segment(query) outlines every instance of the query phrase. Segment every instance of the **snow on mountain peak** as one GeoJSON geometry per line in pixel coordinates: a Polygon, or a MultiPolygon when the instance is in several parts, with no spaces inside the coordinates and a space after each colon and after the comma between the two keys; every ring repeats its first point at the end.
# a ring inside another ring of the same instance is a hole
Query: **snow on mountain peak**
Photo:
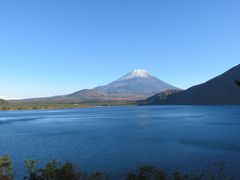
{"type": "Polygon", "coordinates": [[[136,69],[131,72],[125,75],[119,79],[119,81],[123,80],[127,80],[135,78],[146,78],[151,77],[151,74],[145,70],[143,69],[136,69]]]}

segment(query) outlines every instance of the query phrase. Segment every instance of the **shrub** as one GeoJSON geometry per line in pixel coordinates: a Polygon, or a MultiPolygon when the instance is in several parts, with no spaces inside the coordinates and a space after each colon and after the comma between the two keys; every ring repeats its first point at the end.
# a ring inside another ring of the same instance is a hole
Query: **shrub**
{"type": "MultiPolygon", "coordinates": [[[[100,172],[90,173],[80,172],[82,171],[77,171],[73,164],[69,162],[66,162],[62,164],[54,160],[49,162],[42,168],[37,169],[36,166],[38,162],[37,160],[27,160],[23,162],[27,172],[27,176],[23,178],[26,180],[101,180],[116,179],[100,172]]],[[[169,175],[163,171],[156,168],[152,166],[141,166],[135,170],[128,173],[126,176],[118,177],[118,179],[135,180],[195,180],[228,180],[227,176],[225,172],[225,167],[224,162],[220,164],[214,164],[206,167],[204,171],[199,172],[197,176],[189,174],[190,175],[183,175],[177,172],[169,175]]],[[[12,171],[12,163],[7,154],[0,157],[0,180],[13,180],[12,171]]]]}
{"type": "Polygon", "coordinates": [[[11,180],[13,179],[12,172],[12,163],[9,157],[7,156],[9,155],[4,155],[0,157],[0,180],[11,180]]]}
{"type": "Polygon", "coordinates": [[[151,179],[158,180],[165,180],[166,178],[165,174],[162,171],[158,170],[155,168],[151,166],[142,166],[134,172],[132,172],[128,173],[127,178],[125,179],[130,180],[153,180],[151,179]]]}

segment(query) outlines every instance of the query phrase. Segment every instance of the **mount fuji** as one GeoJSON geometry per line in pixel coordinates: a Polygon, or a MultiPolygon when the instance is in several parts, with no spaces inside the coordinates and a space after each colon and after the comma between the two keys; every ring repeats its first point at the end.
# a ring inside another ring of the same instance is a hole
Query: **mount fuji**
{"type": "Polygon", "coordinates": [[[128,101],[143,100],[149,97],[167,90],[179,89],[151,75],[150,73],[143,69],[136,69],[131,72],[112,82],[108,84],[103,86],[99,86],[92,89],[84,89],[67,95],[36,99],[28,99],[27,101],[32,100],[39,101],[49,101],[68,102],[72,102],[95,101],[128,101]]]}
{"type": "Polygon", "coordinates": [[[139,99],[143,99],[150,96],[155,94],[161,92],[171,89],[179,89],[175,87],[163,81],[162,81],[155,77],[150,74],[150,73],[143,69],[137,69],[123,76],[117,80],[112,82],[111,83],[104,86],[100,86],[93,89],[95,89],[101,91],[110,95],[111,96],[115,97],[130,98],[139,99]]]}
{"type": "Polygon", "coordinates": [[[78,91],[72,94],[60,97],[61,98],[68,101],[94,100],[101,101],[112,100],[110,101],[119,100],[143,100],[150,96],[154,95],[154,94],[162,92],[166,90],[175,89],[179,89],[151,75],[150,73],[143,69],[136,69],[131,72],[112,82],[106,85],[97,87],[92,89],[87,89],[78,91]]]}

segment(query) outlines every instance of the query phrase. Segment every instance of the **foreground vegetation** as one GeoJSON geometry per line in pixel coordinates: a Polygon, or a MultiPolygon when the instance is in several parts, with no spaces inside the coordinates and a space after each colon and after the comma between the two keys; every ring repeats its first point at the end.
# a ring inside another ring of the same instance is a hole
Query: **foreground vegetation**
{"type": "Polygon", "coordinates": [[[120,106],[133,105],[137,104],[135,102],[117,101],[116,102],[112,101],[100,102],[92,101],[78,102],[80,103],[68,102],[64,103],[64,102],[32,102],[12,101],[6,101],[1,103],[0,104],[0,110],[38,110],[57,109],[62,109],[81,108],[93,107],[102,106],[120,106]]]}
{"type": "MultiPolygon", "coordinates": [[[[191,175],[181,174],[176,172],[168,174],[154,167],[150,166],[140,166],[139,168],[128,173],[125,176],[119,177],[109,175],[99,172],[91,173],[87,173],[76,169],[74,165],[70,162],[66,162],[62,164],[54,160],[49,162],[42,168],[36,168],[38,161],[34,160],[25,160],[24,163],[26,176],[22,179],[27,180],[106,180],[115,179],[138,180],[196,180],[221,180],[234,179],[232,178],[228,178],[225,173],[225,169],[224,164],[215,165],[196,175],[191,175]]],[[[0,180],[13,180],[15,179],[13,175],[12,168],[12,163],[8,155],[4,155],[0,157],[0,180]]]]}

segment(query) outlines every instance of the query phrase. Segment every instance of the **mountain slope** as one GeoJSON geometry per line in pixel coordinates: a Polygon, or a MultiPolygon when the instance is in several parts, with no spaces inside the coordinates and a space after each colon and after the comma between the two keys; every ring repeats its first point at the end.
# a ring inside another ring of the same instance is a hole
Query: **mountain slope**
{"type": "Polygon", "coordinates": [[[153,103],[158,104],[240,104],[240,70],[240,65],[238,65],[233,68],[229,70],[221,75],[210,80],[205,83],[195,86],[192,87],[186,90],[175,94],[169,95],[166,99],[162,100],[157,100],[153,103]]]}
{"type": "Polygon", "coordinates": [[[6,102],[2,99],[0,99],[0,104],[2,104],[6,102]]]}
{"type": "Polygon", "coordinates": [[[105,99],[109,96],[103,92],[97,90],[91,89],[83,89],[85,90],[81,90],[68,95],[57,97],[58,100],[61,100],[62,99],[66,101],[67,100],[71,101],[78,100],[85,100],[83,101],[90,100],[100,100],[105,99]]]}
{"type": "Polygon", "coordinates": [[[95,102],[104,101],[128,101],[143,100],[150,96],[163,91],[171,89],[178,89],[173,86],[166,83],[150,75],[147,71],[140,69],[131,72],[127,74],[115,81],[109,84],[104,86],[100,86],[92,89],[86,89],[75,92],[71,94],[60,96],[50,97],[44,98],[26,99],[20,101],[29,102],[61,102],[74,103],[90,101],[97,101],[95,102]]]}
{"type": "Polygon", "coordinates": [[[138,99],[140,99],[145,98],[160,92],[171,89],[177,89],[177,88],[158,79],[158,78],[154,77],[149,73],[145,70],[141,69],[137,69],[125,75],[119,79],[107,85],[94,88],[96,89],[106,93],[112,96],[126,97],[134,97],[138,99]]]}
{"type": "Polygon", "coordinates": [[[144,101],[144,103],[151,104],[157,104],[159,101],[166,100],[168,97],[169,96],[173,94],[175,94],[180,92],[183,90],[173,89],[169,89],[171,90],[167,90],[157,94],[148,98],[144,101]]]}

